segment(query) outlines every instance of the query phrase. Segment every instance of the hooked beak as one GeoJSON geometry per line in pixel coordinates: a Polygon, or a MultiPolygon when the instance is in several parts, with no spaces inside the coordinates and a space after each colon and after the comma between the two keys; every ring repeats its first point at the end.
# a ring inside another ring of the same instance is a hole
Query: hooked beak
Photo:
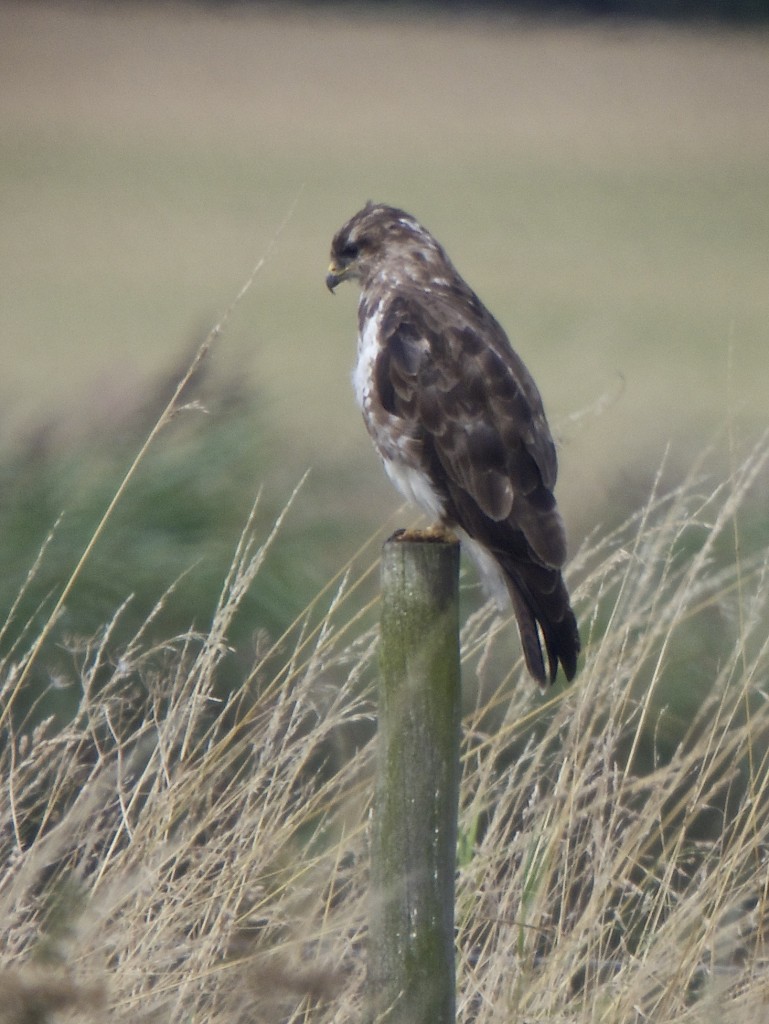
{"type": "Polygon", "coordinates": [[[329,266],[325,281],[327,287],[332,294],[336,286],[346,278],[348,270],[342,265],[332,261],[329,266]]]}

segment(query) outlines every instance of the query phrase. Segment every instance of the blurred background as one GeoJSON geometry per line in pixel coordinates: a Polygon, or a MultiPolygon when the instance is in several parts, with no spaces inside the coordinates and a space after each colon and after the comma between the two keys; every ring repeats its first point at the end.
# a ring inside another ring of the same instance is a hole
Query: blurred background
{"type": "MultiPolygon", "coordinates": [[[[18,657],[67,577],[186,360],[227,308],[261,256],[270,257],[229,321],[196,394],[208,410],[180,416],[145,463],[66,609],[38,683],[49,707],[66,714],[78,676],[77,637],[96,630],[132,594],[119,626],[130,636],[168,586],[185,573],[157,620],[158,630],[205,628],[247,511],[259,487],[264,534],[306,469],[312,470],[247,607],[239,642],[246,651],[279,632],[367,537],[408,524],[370,446],[350,389],[356,328],[354,288],[326,293],[324,279],[332,233],[369,198],[404,207],[429,227],[506,330],[540,386],[560,452],[558,497],[574,551],[592,528],[608,529],[643,504],[661,464],[673,484],[712,442],[714,483],[761,433],[769,394],[769,37],[766,2],[747,3],[520,5],[174,5],[5,3],[0,6],[0,329],[2,336],[0,479],[0,622],[4,621],[59,513],[65,514],[40,568],[2,637],[6,660],[18,657]]],[[[763,481],[745,525],[746,535],[765,545],[767,484],[763,481]]]]}

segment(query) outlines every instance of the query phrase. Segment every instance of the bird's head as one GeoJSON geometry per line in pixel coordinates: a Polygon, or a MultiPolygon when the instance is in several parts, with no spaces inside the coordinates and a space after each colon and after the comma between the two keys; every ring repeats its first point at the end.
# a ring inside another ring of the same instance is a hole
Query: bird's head
{"type": "Polygon", "coordinates": [[[389,263],[397,260],[400,268],[413,263],[416,268],[425,267],[431,255],[445,258],[442,249],[429,233],[411,215],[395,207],[370,202],[340,228],[332,240],[331,259],[326,278],[326,285],[332,293],[339,283],[346,280],[356,280],[364,286],[389,263]]]}

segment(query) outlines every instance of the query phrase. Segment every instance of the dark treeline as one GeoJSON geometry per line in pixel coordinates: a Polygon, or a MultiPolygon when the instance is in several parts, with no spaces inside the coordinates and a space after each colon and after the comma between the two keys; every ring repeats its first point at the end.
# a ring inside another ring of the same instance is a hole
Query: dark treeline
{"type": "MultiPolygon", "coordinates": [[[[311,8],[348,6],[364,9],[422,10],[433,13],[444,11],[466,14],[495,11],[524,14],[530,17],[578,16],[637,19],[652,19],[660,21],[692,21],[743,24],[769,22],[769,0],[474,0],[363,0],[305,0],[304,6],[311,8]]],[[[248,6],[249,0],[203,0],[207,6],[248,6]]],[[[257,4],[263,0],[251,0],[257,4]]]]}

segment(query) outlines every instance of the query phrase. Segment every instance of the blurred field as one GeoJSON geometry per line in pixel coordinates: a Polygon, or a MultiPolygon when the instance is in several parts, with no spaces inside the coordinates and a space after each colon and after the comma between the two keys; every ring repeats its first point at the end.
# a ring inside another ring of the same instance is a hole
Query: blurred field
{"type": "Polygon", "coordinates": [[[402,205],[423,218],[506,327],[537,378],[563,447],[560,497],[574,542],[629,491],[642,493],[668,442],[682,463],[731,416],[748,425],[765,415],[769,337],[769,36],[609,24],[538,25],[504,20],[373,18],[362,14],[235,8],[220,14],[189,8],[20,5],[0,7],[0,189],[3,223],[0,250],[4,367],[2,394],[6,432],[64,408],[76,421],[132,405],[151,373],[166,366],[222,312],[293,207],[271,260],[238,310],[216,357],[219,366],[238,366],[253,385],[254,402],[285,440],[279,457],[292,468],[339,460],[360,467],[361,488],[344,499],[361,519],[376,520],[393,502],[359,423],[348,381],[354,346],[354,295],[351,288],[331,299],[322,287],[329,239],[338,225],[370,196],[402,205]],[[573,415],[603,398],[606,409],[575,421],[573,415]]]}

